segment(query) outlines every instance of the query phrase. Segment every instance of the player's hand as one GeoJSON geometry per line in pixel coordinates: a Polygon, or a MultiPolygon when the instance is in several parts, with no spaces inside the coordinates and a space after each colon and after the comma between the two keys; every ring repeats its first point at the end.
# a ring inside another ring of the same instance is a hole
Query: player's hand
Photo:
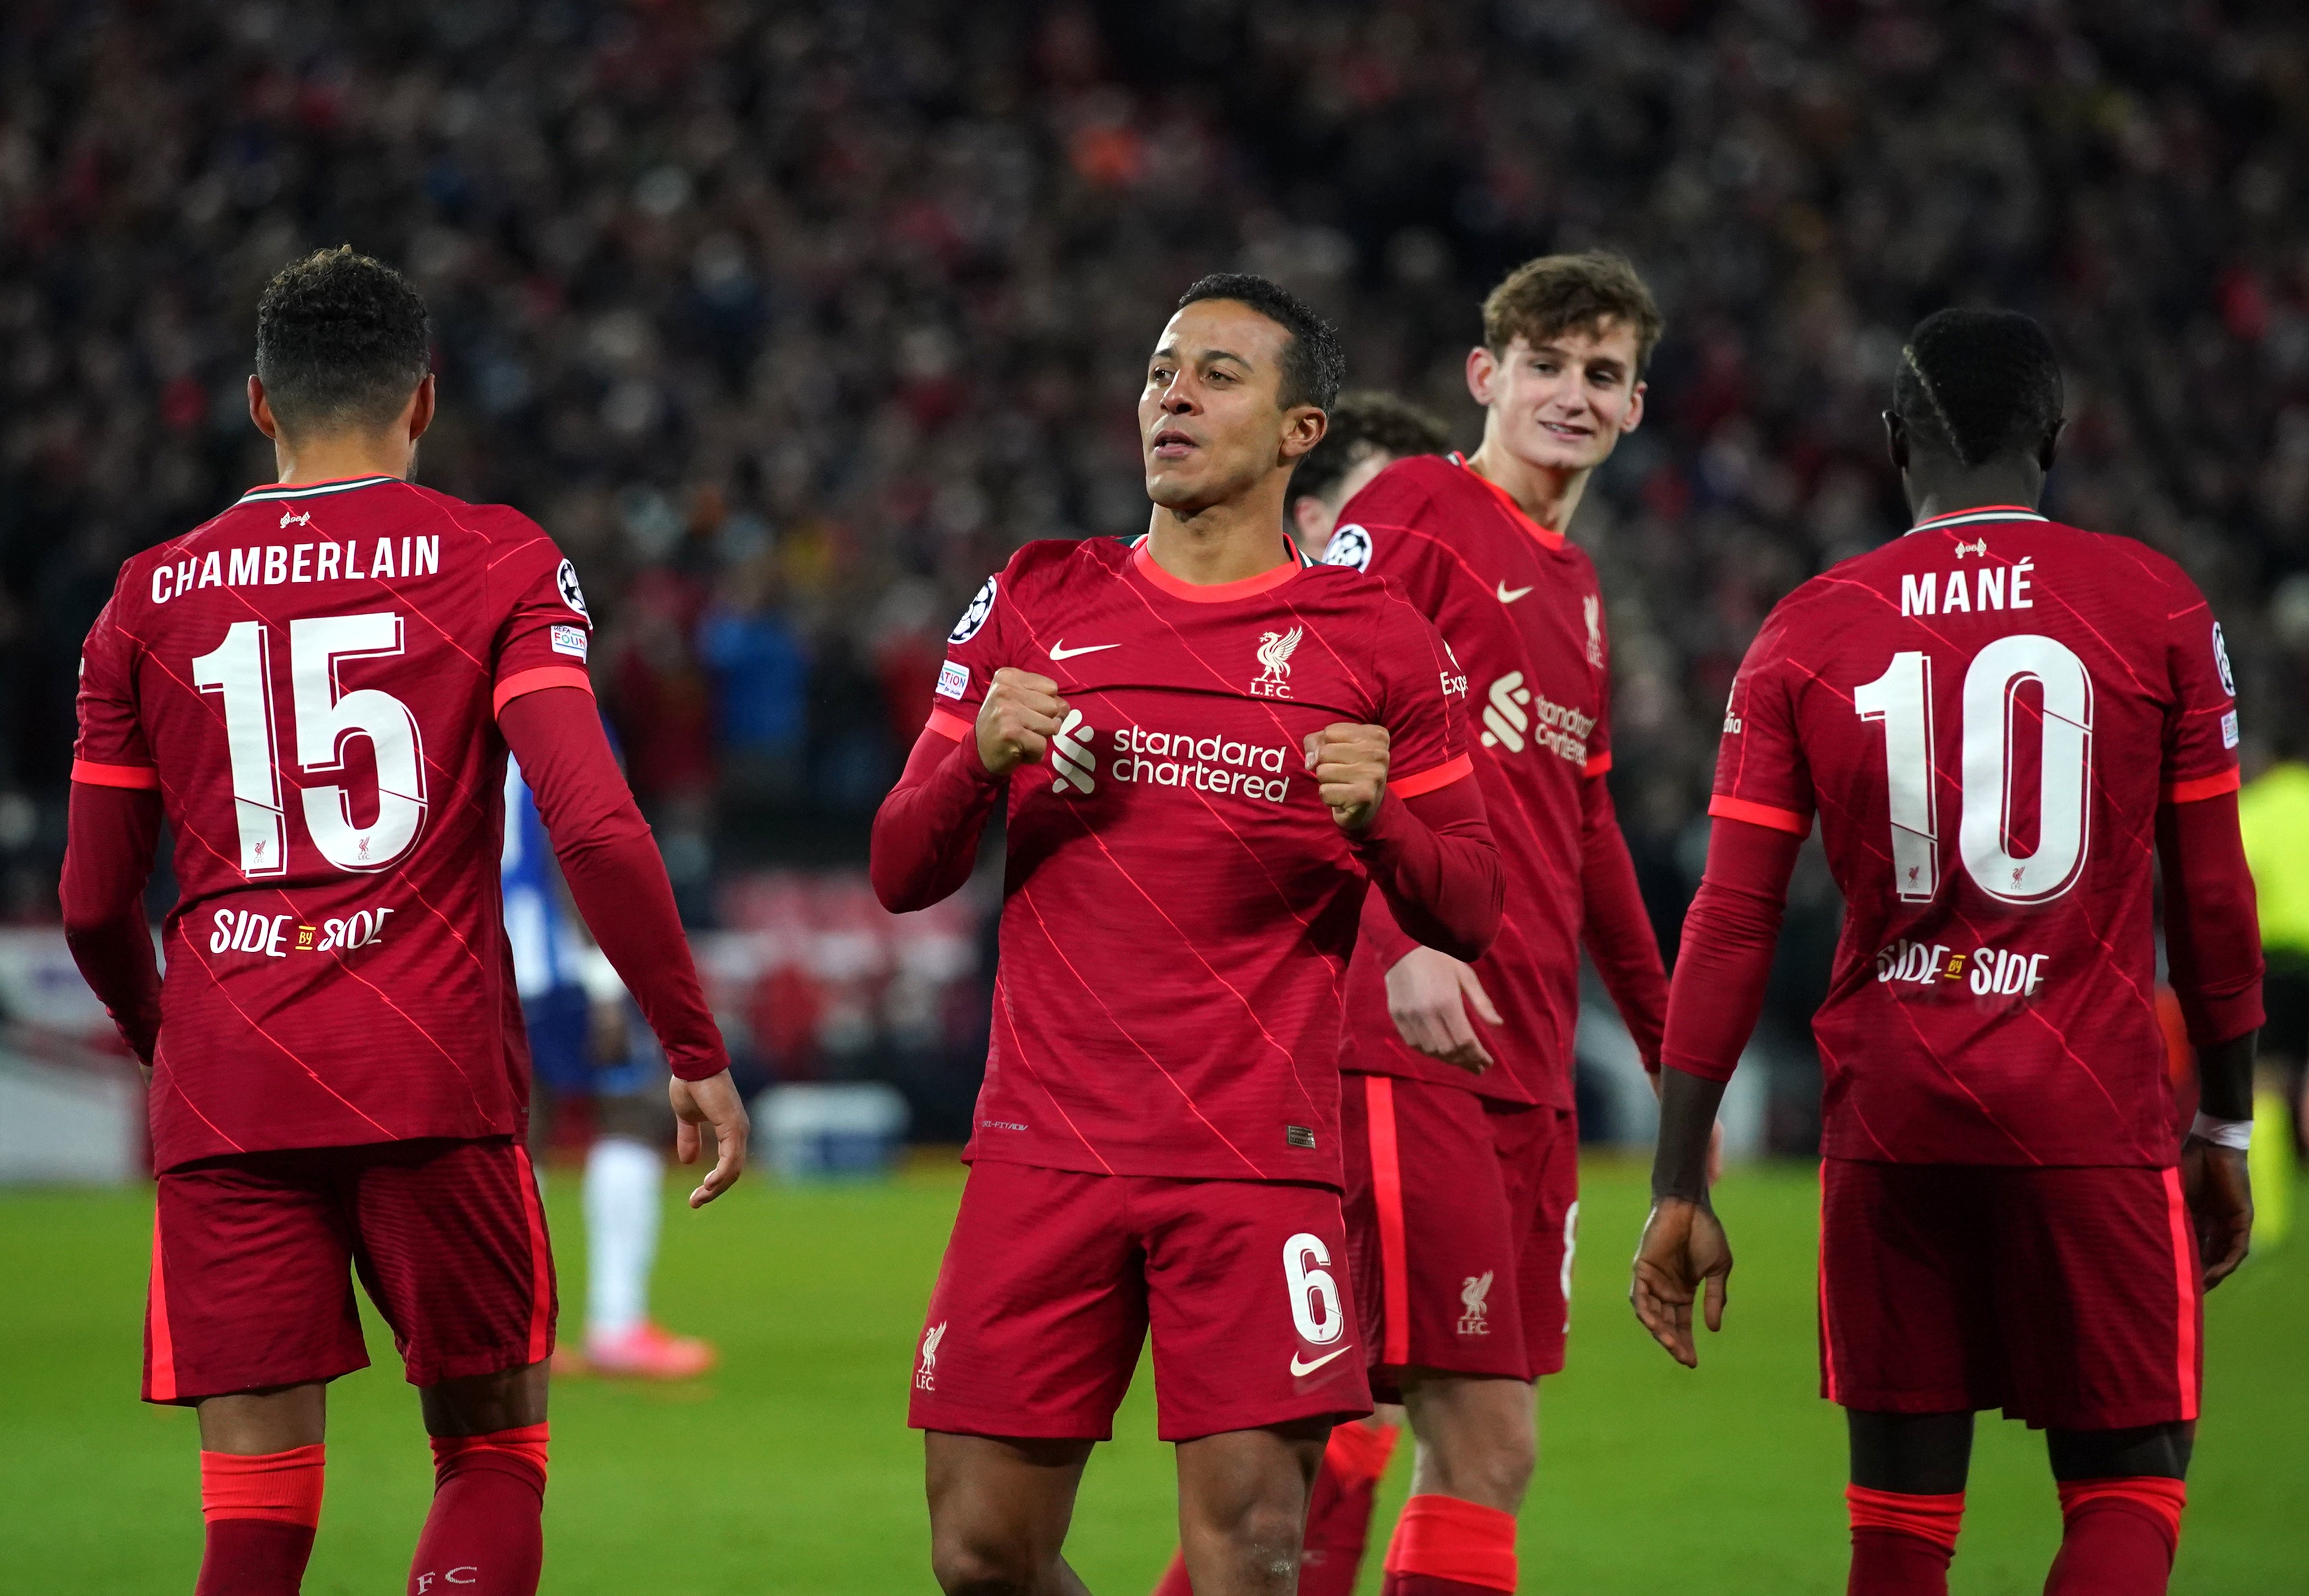
{"type": "Polygon", "coordinates": [[[1389,757],[1390,736],[1383,726],[1336,722],[1306,737],[1304,743],[1305,768],[1317,778],[1320,798],[1331,809],[1335,822],[1345,832],[1361,832],[1370,824],[1384,793],[1389,757]]]}
{"type": "Polygon", "coordinates": [[[2253,1210],[2246,1152],[2215,1145],[2192,1134],[2184,1143],[2180,1160],[2184,1195],[2195,1223],[2206,1290],[2211,1290],[2235,1271],[2249,1253],[2253,1210]]]}
{"type": "MultiPolygon", "coordinates": [[[[1724,1128],[1720,1118],[1712,1125],[1707,1159],[1706,1178],[1710,1188],[1721,1179],[1723,1169],[1724,1128]]],[[[1661,1097],[1663,1086],[1659,1066],[1656,1063],[1647,1067],[1648,1083],[1656,1101],[1661,1097]]]]}
{"type": "Polygon", "coordinates": [[[1483,1044],[1470,1019],[1470,1009],[1490,1025],[1501,1024],[1501,1017],[1470,966],[1437,950],[1414,947],[1386,972],[1385,980],[1389,1014],[1405,1045],[1477,1074],[1488,1069],[1494,1061],[1483,1044]]]}
{"type": "Polygon", "coordinates": [[[1051,738],[1059,730],[1068,707],[1053,679],[1007,666],[996,671],[976,721],[975,732],[980,756],[990,774],[1006,776],[1021,763],[1041,761],[1051,738]]]}
{"type": "Polygon", "coordinates": [[[669,1084],[669,1097],[677,1119],[677,1161],[688,1166],[698,1160],[704,1138],[700,1126],[711,1129],[716,1162],[688,1197],[689,1206],[695,1210],[715,1199],[737,1182],[744,1169],[749,1131],[748,1114],[727,1069],[713,1076],[693,1082],[673,1076],[669,1084]]]}
{"type": "Polygon", "coordinates": [[[1705,1322],[1709,1332],[1719,1332],[1728,1299],[1728,1277],[1733,1266],[1733,1255],[1720,1221],[1708,1207],[1679,1197],[1656,1198],[1634,1260],[1631,1301],[1637,1316],[1656,1341],[1682,1365],[1696,1368],[1698,1360],[1691,1324],[1694,1298],[1702,1298],[1705,1322]]]}

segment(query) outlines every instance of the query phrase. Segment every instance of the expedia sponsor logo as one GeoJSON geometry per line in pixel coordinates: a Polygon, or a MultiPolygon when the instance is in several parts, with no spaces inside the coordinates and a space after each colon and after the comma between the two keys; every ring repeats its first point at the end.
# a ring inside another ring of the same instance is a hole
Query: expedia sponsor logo
{"type": "Polygon", "coordinates": [[[1522,752],[1527,746],[1537,745],[1583,768],[1587,759],[1587,740],[1596,724],[1595,719],[1570,707],[1555,703],[1526,685],[1524,674],[1517,670],[1496,680],[1490,688],[1482,718],[1485,731],[1481,740],[1485,747],[1502,747],[1510,754],[1522,752]]]}
{"type": "Polygon", "coordinates": [[[1207,736],[1155,730],[1132,724],[1113,734],[1108,776],[1116,782],[1191,789],[1201,792],[1241,796],[1272,803],[1284,802],[1288,795],[1287,749],[1207,736]]]}
{"type": "Polygon", "coordinates": [[[1904,983],[1922,986],[1960,985],[1976,996],[2033,996],[2041,988],[2048,954],[2027,954],[1984,946],[1965,953],[1944,944],[1926,944],[1900,939],[1881,950],[1875,959],[1876,978],[1880,983],[1904,983]]]}

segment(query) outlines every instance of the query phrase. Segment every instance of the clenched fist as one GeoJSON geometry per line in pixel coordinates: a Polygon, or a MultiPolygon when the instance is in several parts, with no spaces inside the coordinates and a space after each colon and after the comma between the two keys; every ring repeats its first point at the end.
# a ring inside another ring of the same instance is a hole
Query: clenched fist
{"type": "Polygon", "coordinates": [[[1361,832],[1370,825],[1383,795],[1389,762],[1390,735],[1383,726],[1336,722],[1306,737],[1304,746],[1306,768],[1318,780],[1320,797],[1330,808],[1335,821],[1345,832],[1361,832]]]}
{"type": "Polygon", "coordinates": [[[1058,731],[1068,707],[1053,679],[1007,666],[996,671],[977,718],[975,732],[980,756],[990,774],[1005,776],[1021,763],[1042,760],[1051,737],[1058,731]]]}

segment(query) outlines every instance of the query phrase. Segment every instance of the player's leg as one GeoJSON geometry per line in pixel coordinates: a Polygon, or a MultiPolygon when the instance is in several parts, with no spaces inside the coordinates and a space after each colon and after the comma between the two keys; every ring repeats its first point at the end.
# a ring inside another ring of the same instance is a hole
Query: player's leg
{"type": "Polygon", "coordinates": [[[2006,1386],[1996,1338],[1982,1172],[1952,1168],[1867,1163],[1831,1159],[1822,1162],[1820,1330],[1823,1394],[1846,1408],[1852,1461],[1846,1499],[1851,1538],[1850,1596],[1943,1596],[1960,1527],[1975,1411],[2002,1405],[2006,1386]]]}
{"type": "Polygon", "coordinates": [[[1052,1596],[1082,1589],[1060,1555],[1082,1468],[1093,1444],[1108,1436],[1145,1339],[1146,1315],[1141,1253],[1127,1225],[1126,1179],[980,1160],[972,1169],[917,1349],[908,1422],[925,1433],[925,1462],[934,1573],[943,1591],[984,1596],[1052,1596]]]}
{"type": "Polygon", "coordinates": [[[552,1262],[540,1195],[525,1149],[506,1137],[470,1141],[432,1140],[383,1144],[348,1160],[340,1189],[357,1238],[355,1260],[364,1284],[394,1333],[411,1385],[417,1385],[435,1462],[436,1492],[414,1555],[408,1588],[412,1596],[533,1596],[542,1565],[541,1510],[547,1476],[547,1388],[556,1309],[552,1262]]]}
{"type": "Polygon", "coordinates": [[[1535,1377],[1562,1368],[1577,1212],[1577,1126],[1570,1112],[1492,1103],[1464,1091],[1400,1082],[1394,1104],[1402,1189],[1407,1337],[1390,1336],[1389,1358],[1404,1353],[1413,1366],[1397,1373],[1417,1446],[1411,1495],[1388,1544],[1385,1591],[1390,1596],[1470,1596],[1514,1589],[1518,1580],[1516,1520],[1537,1457],[1535,1377]],[[1480,1187],[1466,1172],[1488,1168],[1493,1178],[1480,1187]]]}
{"type": "Polygon", "coordinates": [[[318,1522],[324,1476],[325,1381],[367,1365],[346,1266],[350,1247],[324,1183],[310,1178],[313,1153],[214,1160],[160,1176],[147,1324],[145,1400],[198,1407],[205,1541],[198,1596],[289,1596],[298,1589],[318,1522]]]}
{"type": "Polygon", "coordinates": [[[931,1522],[933,1573],[946,1596],[1076,1596],[1085,1589],[1060,1555],[1082,1472],[1094,1442],[1085,1439],[1009,1439],[930,1431],[925,1436],[927,1488],[931,1522]]]}
{"type": "MultiPolygon", "coordinates": [[[[1371,1418],[1332,1426],[1309,1497],[1301,1557],[1299,1596],[1353,1596],[1366,1545],[1379,1484],[1386,1471],[1406,1419],[1399,1404],[1379,1405],[1371,1418]]],[[[1192,1596],[1193,1589],[1182,1549],[1175,1552],[1151,1596],[1192,1596]]]]}
{"type": "Polygon", "coordinates": [[[2063,1513],[2064,1537],[2045,1588],[2050,1596],[2163,1596],[2177,1547],[2200,1384],[2201,1266],[2176,1170],[2147,1169],[2016,1169],[2008,1173],[1999,1284],[2015,1311],[2006,1318],[2015,1412],[2045,1428],[2063,1513]]]}
{"type": "Polygon", "coordinates": [[[713,1347],[696,1338],[668,1333],[650,1313],[650,1290],[664,1205],[665,1147],[671,1130],[662,1061],[645,1069],[633,1064],[601,1073],[597,1106],[598,1136],[588,1155],[583,1190],[587,1240],[586,1353],[592,1367],[604,1373],[670,1379],[693,1377],[711,1368],[717,1359],[713,1347]]]}
{"type": "Polygon", "coordinates": [[[1181,1554],[1198,1596],[1288,1596],[1300,1589],[1298,1573],[1310,1495],[1332,1425],[1327,1417],[1206,1436],[1180,1442],[1177,1448],[1181,1554]]]}
{"type": "Polygon", "coordinates": [[[1362,1345],[1353,1308],[1345,1224],[1336,1194],[1319,1186],[1238,1181],[1140,1179],[1133,1181],[1130,1224],[1145,1247],[1148,1318],[1152,1327],[1160,1435],[1179,1446],[1181,1547],[1192,1589],[1200,1596],[1296,1590],[1310,1483],[1334,1423],[1363,1418],[1371,1411],[1362,1345]]]}

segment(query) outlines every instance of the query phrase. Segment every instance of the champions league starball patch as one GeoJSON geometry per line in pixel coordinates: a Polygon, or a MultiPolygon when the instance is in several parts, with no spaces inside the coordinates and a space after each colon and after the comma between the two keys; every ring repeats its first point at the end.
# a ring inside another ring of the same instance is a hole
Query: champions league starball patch
{"type": "Polygon", "coordinates": [[[574,565],[570,560],[564,558],[559,564],[556,578],[558,593],[565,604],[590,624],[590,616],[574,565]]]}
{"type": "Polygon", "coordinates": [[[991,611],[997,593],[997,578],[990,575],[961,616],[948,637],[949,644],[958,645],[968,642],[982,626],[991,611]]]}
{"type": "Polygon", "coordinates": [[[1373,552],[1371,539],[1366,529],[1358,524],[1349,524],[1336,530],[1327,545],[1321,563],[1352,567],[1360,571],[1367,571],[1373,552]]]}

